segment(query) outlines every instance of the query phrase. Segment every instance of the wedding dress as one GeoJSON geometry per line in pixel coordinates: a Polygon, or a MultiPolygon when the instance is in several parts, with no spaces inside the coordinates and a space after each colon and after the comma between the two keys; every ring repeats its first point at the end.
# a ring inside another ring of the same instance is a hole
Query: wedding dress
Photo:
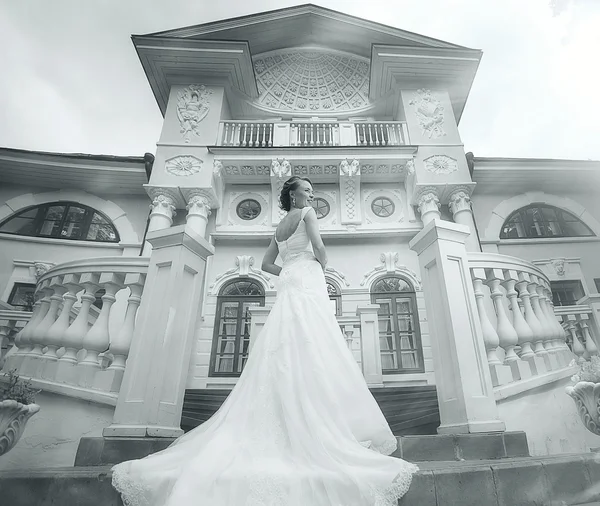
{"type": "Polygon", "coordinates": [[[407,492],[417,467],[400,459],[387,456],[396,450],[396,440],[376,402],[369,391],[357,363],[348,348],[331,309],[322,268],[313,255],[304,220],[308,207],[303,209],[298,227],[289,239],[277,242],[283,263],[276,301],[236,385],[218,412],[206,422],[179,438],[167,449],[142,459],[121,463],[113,468],[113,486],[121,493],[125,506],[396,506],[399,498],[407,492]]]}

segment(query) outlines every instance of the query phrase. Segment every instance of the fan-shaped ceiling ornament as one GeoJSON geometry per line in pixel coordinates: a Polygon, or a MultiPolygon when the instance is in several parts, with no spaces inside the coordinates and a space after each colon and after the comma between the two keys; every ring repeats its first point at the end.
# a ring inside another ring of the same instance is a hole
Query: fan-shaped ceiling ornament
{"type": "Polygon", "coordinates": [[[293,48],[261,55],[255,58],[254,65],[259,95],[256,104],[263,108],[278,111],[288,111],[312,113],[325,113],[362,110],[370,105],[368,98],[369,78],[369,60],[347,54],[308,48],[293,48]]]}

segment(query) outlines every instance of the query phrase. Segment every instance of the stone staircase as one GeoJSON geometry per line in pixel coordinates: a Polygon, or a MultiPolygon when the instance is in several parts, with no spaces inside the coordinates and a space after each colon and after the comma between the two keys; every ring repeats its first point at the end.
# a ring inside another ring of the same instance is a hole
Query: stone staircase
{"type": "MultiPolygon", "coordinates": [[[[399,446],[395,456],[418,463],[420,471],[415,477],[409,493],[399,502],[399,506],[530,506],[600,505],[600,487],[600,455],[592,453],[587,454],[529,457],[525,433],[477,434],[456,436],[432,435],[398,436],[399,446]]],[[[0,473],[0,505],[5,506],[122,506],[120,499],[110,484],[110,468],[112,464],[131,458],[137,458],[164,447],[166,441],[130,439],[126,441],[97,438],[85,438],[80,445],[74,467],[66,468],[31,470],[18,470],[0,473]]]]}

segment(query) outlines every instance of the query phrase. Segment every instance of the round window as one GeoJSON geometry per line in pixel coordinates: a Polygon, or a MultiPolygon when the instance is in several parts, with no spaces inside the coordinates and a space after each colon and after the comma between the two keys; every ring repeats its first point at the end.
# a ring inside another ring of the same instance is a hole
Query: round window
{"type": "Polygon", "coordinates": [[[245,199],[239,203],[236,210],[238,217],[242,219],[247,221],[252,220],[256,218],[260,215],[261,211],[261,206],[259,202],[253,199],[245,199]]]}
{"type": "Polygon", "coordinates": [[[395,205],[389,198],[385,197],[379,197],[374,199],[371,205],[372,212],[379,217],[385,218],[390,216],[394,213],[395,209],[395,205]]]}
{"type": "Polygon", "coordinates": [[[330,206],[326,199],[316,197],[311,204],[315,211],[317,218],[320,219],[324,218],[328,215],[330,211],[330,206]]]}

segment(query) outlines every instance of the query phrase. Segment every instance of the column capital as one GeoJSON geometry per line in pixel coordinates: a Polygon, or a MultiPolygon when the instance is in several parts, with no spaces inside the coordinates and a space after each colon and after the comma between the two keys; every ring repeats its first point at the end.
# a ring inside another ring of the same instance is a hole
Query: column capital
{"type": "Polygon", "coordinates": [[[199,204],[203,201],[198,198],[202,199],[206,202],[210,209],[215,209],[220,208],[220,201],[216,190],[212,187],[190,187],[188,188],[180,188],[184,200],[186,204],[186,210],[190,204],[199,204]]]}
{"type": "Polygon", "coordinates": [[[427,222],[436,217],[440,218],[440,201],[438,189],[434,186],[427,186],[418,188],[416,197],[415,198],[418,210],[421,215],[422,221],[427,222]]]}
{"type": "Polygon", "coordinates": [[[448,206],[453,215],[463,211],[467,211],[471,212],[471,205],[470,207],[471,199],[470,197],[471,193],[471,188],[464,186],[458,186],[452,190],[452,192],[449,197],[449,201],[448,206]]]}

